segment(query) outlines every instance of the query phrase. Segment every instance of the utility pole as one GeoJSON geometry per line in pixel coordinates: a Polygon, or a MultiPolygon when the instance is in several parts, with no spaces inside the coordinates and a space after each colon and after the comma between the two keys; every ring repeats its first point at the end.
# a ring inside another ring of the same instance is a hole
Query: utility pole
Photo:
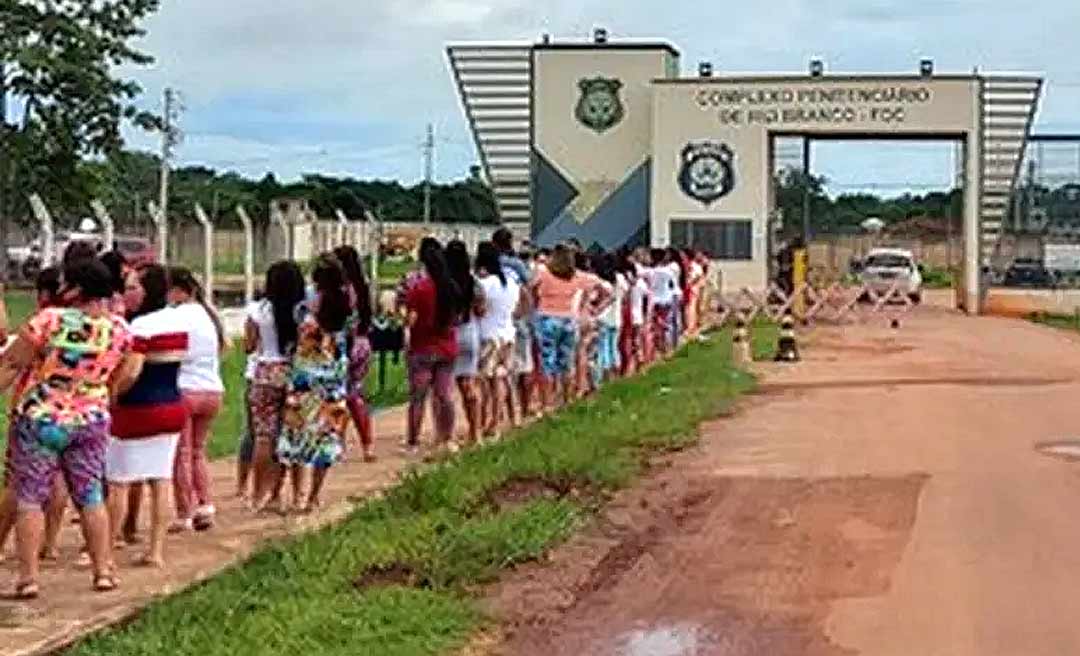
{"type": "Polygon", "coordinates": [[[181,134],[177,125],[179,110],[176,95],[173,89],[167,87],[164,91],[163,98],[163,114],[160,183],[158,210],[160,214],[160,219],[157,226],[160,258],[163,264],[167,261],[169,231],[168,230],[168,210],[170,163],[175,147],[179,144],[181,134]]]}
{"type": "Polygon", "coordinates": [[[427,127],[426,137],[423,145],[424,159],[424,194],[423,221],[426,225],[431,222],[432,206],[431,202],[432,186],[434,171],[435,141],[435,134],[433,124],[429,123],[427,127]]]}

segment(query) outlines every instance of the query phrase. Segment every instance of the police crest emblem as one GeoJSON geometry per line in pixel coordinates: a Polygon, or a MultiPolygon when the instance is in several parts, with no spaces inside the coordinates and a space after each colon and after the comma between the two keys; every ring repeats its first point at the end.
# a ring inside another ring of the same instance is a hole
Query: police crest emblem
{"type": "Polygon", "coordinates": [[[688,143],[681,152],[681,167],[678,179],[679,185],[684,193],[708,206],[730,193],[735,188],[734,153],[727,145],[713,140],[702,140],[688,143]]]}
{"type": "Polygon", "coordinates": [[[598,133],[603,133],[620,123],[626,113],[619,94],[623,85],[619,80],[600,77],[581,79],[578,84],[581,94],[575,112],[577,120],[587,127],[598,133]]]}

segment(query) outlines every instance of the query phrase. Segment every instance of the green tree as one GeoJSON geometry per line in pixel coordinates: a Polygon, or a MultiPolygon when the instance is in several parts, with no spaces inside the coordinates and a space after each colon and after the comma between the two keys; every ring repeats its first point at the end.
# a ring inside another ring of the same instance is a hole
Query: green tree
{"type": "Polygon", "coordinates": [[[120,125],[126,120],[146,128],[156,127],[157,119],[133,106],[142,89],[135,82],[118,77],[114,71],[125,65],[148,65],[153,59],[132,47],[131,42],[145,33],[140,22],[158,9],[159,0],[3,0],[0,4],[0,271],[6,272],[7,227],[12,219],[26,219],[24,192],[36,191],[59,207],[84,197],[90,184],[80,173],[79,160],[82,155],[113,152],[121,147],[120,125]]]}

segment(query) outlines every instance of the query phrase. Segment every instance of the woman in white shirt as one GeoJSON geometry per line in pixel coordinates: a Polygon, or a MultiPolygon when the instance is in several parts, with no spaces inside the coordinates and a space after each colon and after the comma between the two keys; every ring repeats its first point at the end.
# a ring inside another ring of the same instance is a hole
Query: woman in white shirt
{"type": "MultiPolygon", "coordinates": [[[[521,287],[513,276],[507,276],[500,261],[500,254],[492,242],[484,242],[479,245],[476,260],[477,277],[483,290],[486,306],[485,314],[479,319],[480,335],[480,357],[479,368],[482,390],[481,422],[485,437],[496,437],[502,408],[507,406],[507,400],[511,393],[509,381],[516,335],[514,315],[520,301],[521,287]]],[[[516,421],[512,411],[509,419],[512,423],[516,421]]]]}
{"type": "Polygon", "coordinates": [[[652,296],[653,319],[651,329],[653,347],[659,355],[665,356],[673,350],[674,346],[672,339],[675,329],[675,314],[678,310],[677,297],[677,282],[667,259],[667,252],[662,249],[654,249],[651,254],[653,266],[650,272],[650,289],[652,296]]]}
{"type": "Polygon", "coordinates": [[[225,346],[224,330],[219,317],[206,302],[201,285],[188,269],[176,267],[170,270],[169,302],[174,306],[177,319],[188,332],[188,349],[180,368],[179,385],[188,414],[178,447],[173,480],[177,517],[170,529],[173,533],[191,529],[206,530],[212,526],[215,509],[212,503],[206,448],[211,427],[222,406],[224,388],[220,374],[220,354],[225,346]]]}
{"type": "Polygon", "coordinates": [[[279,490],[283,479],[281,467],[274,462],[273,453],[282,429],[282,414],[286,399],[287,378],[298,335],[298,328],[295,309],[305,298],[305,283],[302,270],[292,261],[278,261],[267,270],[263,298],[248,307],[245,329],[245,349],[254,363],[247,397],[250,435],[254,445],[252,459],[254,465],[255,489],[251,500],[253,509],[259,511],[269,504],[280,506],[279,490]]]}

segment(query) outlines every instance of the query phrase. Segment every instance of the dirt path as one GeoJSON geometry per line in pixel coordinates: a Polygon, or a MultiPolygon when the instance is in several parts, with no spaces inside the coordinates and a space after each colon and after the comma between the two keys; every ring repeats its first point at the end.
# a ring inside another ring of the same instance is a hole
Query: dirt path
{"type": "MultiPolygon", "coordinates": [[[[399,442],[405,431],[404,411],[397,408],[377,415],[374,422],[379,463],[363,464],[357,459],[335,468],[327,480],[325,510],[311,517],[256,516],[244,508],[240,501],[232,497],[235,487],[235,464],[232,460],[212,463],[213,488],[219,515],[214,529],[205,533],[169,537],[167,544],[168,569],[160,571],[125,566],[139,553],[136,547],[116,554],[121,567],[122,586],[116,593],[90,594],[90,572],[73,566],[81,541],[74,526],[66,526],[62,541],[62,555],[57,563],[43,565],[42,598],[29,604],[0,601],[0,653],[16,655],[41,653],[125,617],[159,597],[168,595],[209,577],[246,558],[267,540],[316,528],[342,518],[361,500],[393,483],[406,464],[399,454],[399,442]]],[[[10,552],[3,566],[5,593],[15,581],[16,559],[10,552]]]]}
{"type": "Polygon", "coordinates": [[[487,652],[505,654],[658,656],[886,654],[900,656],[1049,656],[1080,652],[1080,480],[1075,463],[1038,452],[1038,443],[1080,436],[1080,342],[1068,335],[1013,320],[967,317],[923,307],[897,330],[869,326],[818,331],[799,365],[784,369],[766,366],[762,388],[734,416],[706,425],[700,448],[668,458],[641,487],[621,495],[597,525],[554,554],[550,563],[522,568],[492,593],[491,608],[504,619],[505,632],[487,652]]]}

